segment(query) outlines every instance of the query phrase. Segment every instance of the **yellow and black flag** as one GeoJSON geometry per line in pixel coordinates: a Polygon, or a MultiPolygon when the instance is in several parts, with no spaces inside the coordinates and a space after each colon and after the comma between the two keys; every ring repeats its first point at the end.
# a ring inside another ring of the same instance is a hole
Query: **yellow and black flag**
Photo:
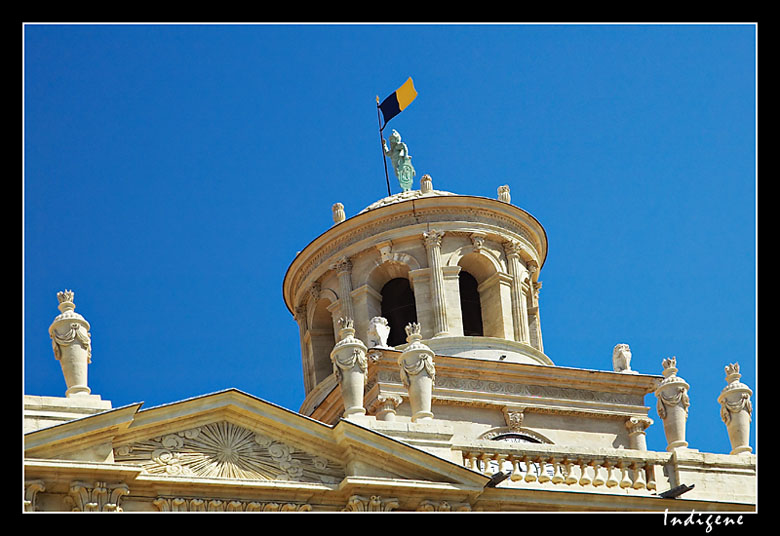
{"type": "MultiPolygon", "coordinates": [[[[384,120],[384,125],[381,125],[380,132],[384,129],[388,122],[402,111],[416,98],[417,94],[411,76],[406,82],[393,93],[386,98],[378,106],[382,113],[384,120]]],[[[378,96],[376,101],[379,103],[378,96]]]]}

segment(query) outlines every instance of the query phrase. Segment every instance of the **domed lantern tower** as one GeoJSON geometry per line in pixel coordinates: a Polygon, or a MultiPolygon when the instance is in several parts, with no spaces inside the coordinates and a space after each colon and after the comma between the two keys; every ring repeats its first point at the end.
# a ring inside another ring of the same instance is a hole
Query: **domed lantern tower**
{"type": "Polygon", "coordinates": [[[299,324],[306,396],[303,409],[312,411],[335,386],[330,354],[337,340],[340,317],[353,319],[356,337],[386,351],[402,351],[406,344],[405,325],[418,322],[423,341],[435,354],[501,362],[552,365],[552,361],[544,354],[539,309],[539,272],[547,254],[547,237],[541,224],[528,212],[510,203],[508,186],[499,187],[497,199],[457,194],[433,189],[431,176],[423,175],[419,190],[410,190],[381,199],[350,218],[345,218],[341,203],[333,206],[334,225],[302,250],[288,269],[283,286],[284,300],[299,324]],[[378,319],[390,329],[386,340],[377,340],[374,327],[378,319]]]}

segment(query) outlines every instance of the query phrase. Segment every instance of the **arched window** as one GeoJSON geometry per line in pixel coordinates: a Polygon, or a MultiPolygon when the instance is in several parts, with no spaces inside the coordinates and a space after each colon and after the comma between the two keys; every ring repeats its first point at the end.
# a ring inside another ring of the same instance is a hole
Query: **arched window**
{"type": "Polygon", "coordinates": [[[461,270],[459,277],[460,300],[463,328],[463,332],[465,336],[483,336],[482,314],[480,296],[477,288],[478,284],[475,278],[468,272],[461,270]]]}
{"type": "Polygon", "coordinates": [[[408,323],[417,321],[415,300],[414,295],[408,280],[404,278],[394,278],[385,284],[381,291],[382,298],[381,307],[382,316],[387,319],[390,329],[388,340],[388,345],[395,346],[405,343],[406,339],[405,327],[408,323]]]}

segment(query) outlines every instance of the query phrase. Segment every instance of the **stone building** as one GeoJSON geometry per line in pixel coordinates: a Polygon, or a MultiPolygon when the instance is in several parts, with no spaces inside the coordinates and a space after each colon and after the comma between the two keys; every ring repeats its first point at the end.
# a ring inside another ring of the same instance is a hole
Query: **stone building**
{"type": "Polygon", "coordinates": [[[334,224],[309,244],[292,261],[283,282],[283,299],[298,325],[306,396],[297,413],[233,388],[144,410],[137,404],[116,408],[88,388],[87,371],[91,350],[89,324],[76,310],[73,292],[59,293],[59,313],[48,330],[68,388],[64,397],[24,396],[24,511],[286,511],[335,512],[415,511],[432,512],[491,511],[756,511],[756,456],[748,445],[752,390],[740,382],[738,364],[729,364],[720,403],[733,449],[730,454],[705,453],[689,448],[685,434],[689,386],[678,373],[674,357],[659,362],[659,375],[639,374],[631,369],[629,345],[615,346],[612,371],[557,367],[544,352],[539,277],[549,247],[544,229],[532,215],[512,204],[508,186],[499,187],[496,199],[434,191],[430,176],[424,175],[419,188],[383,198],[348,219],[341,204],[333,205],[334,224]],[[657,417],[666,434],[668,447],[662,452],[646,450],[645,431],[657,417]]]}

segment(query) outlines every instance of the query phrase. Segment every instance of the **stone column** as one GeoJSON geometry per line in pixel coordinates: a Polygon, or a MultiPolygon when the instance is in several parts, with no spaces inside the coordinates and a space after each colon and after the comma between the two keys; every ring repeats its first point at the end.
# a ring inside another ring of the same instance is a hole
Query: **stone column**
{"type": "Polygon", "coordinates": [[[434,353],[430,348],[421,342],[420,327],[419,323],[410,323],[406,327],[408,345],[398,359],[402,381],[408,390],[413,422],[430,419],[434,416],[431,411],[432,389],[435,379],[435,369],[433,361],[434,353]]]}
{"type": "Polygon", "coordinates": [[[529,275],[528,278],[529,295],[528,312],[529,338],[530,344],[534,347],[543,352],[543,346],[540,322],[539,301],[539,291],[542,287],[542,283],[534,280],[534,274],[538,273],[539,268],[535,261],[529,261],[528,266],[529,275]]]}
{"type": "Polygon", "coordinates": [[[625,424],[629,432],[629,448],[639,450],[647,450],[646,439],[646,429],[654,422],[648,418],[632,417],[626,420],[625,424]]]}
{"type": "Polygon", "coordinates": [[[81,395],[89,395],[91,391],[88,386],[87,375],[88,364],[91,363],[91,336],[89,332],[90,325],[81,315],[75,312],[74,293],[69,290],[58,292],[57,297],[59,302],[58,309],[62,312],[54,320],[49,328],[49,332],[55,357],[60,363],[67,387],[66,397],[81,395]]]}
{"type": "Polygon", "coordinates": [[[331,268],[337,272],[340,288],[340,303],[341,317],[350,319],[354,319],[354,311],[351,294],[352,290],[351,276],[352,264],[348,258],[342,256],[331,268]]]}
{"type": "Polygon", "coordinates": [[[721,405],[721,417],[727,428],[728,434],[732,449],[731,454],[749,453],[753,451],[749,444],[749,438],[752,409],[751,397],[752,391],[748,386],[740,382],[739,364],[735,363],[725,367],[727,385],[718,397],[718,401],[721,405]]]}
{"type": "Polygon", "coordinates": [[[333,369],[341,388],[342,397],[345,410],[343,414],[344,419],[354,415],[365,415],[366,411],[363,405],[363,398],[366,379],[367,366],[366,345],[354,336],[353,320],[349,319],[340,319],[341,328],[339,332],[340,341],[334,347],[330,357],[333,364],[333,369]]]}
{"type": "Polygon", "coordinates": [[[527,303],[522,288],[522,282],[524,270],[521,265],[519,253],[520,249],[520,244],[515,241],[509,241],[504,244],[505,252],[507,257],[509,274],[512,279],[511,286],[511,292],[512,314],[514,330],[514,340],[528,344],[529,342],[528,332],[527,303]]]}
{"type": "Polygon", "coordinates": [[[433,311],[434,337],[443,336],[448,335],[448,324],[446,307],[444,293],[444,279],[441,264],[441,241],[445,233],[441,231],[432,230],[427,232],[423,233],[423,237],[428,259],[428,263],[430,270],[431,294],[433,311]]]}
{"type": "Polygon", "coordinates": [[[667,442],[667,452],[679,448],[685,448],[688,444],[685,439],[686,425],[688,410],[690,404],[688,394],[689,385],[681,378],[677,376],[676,357],[663,360],[662,364],[664,368],[662,373],[664,377],[655,392],[658,399],[657,406],[658,413],[663,421],[667,442]]]}
{"type": "Polygon", "coordinates": [[[395,421],[397,407],[402,403],[402,397],[395,395],[383,395],[379,394],[377,398],[376,403],[376,419],[382,421],[395,421]]]}

